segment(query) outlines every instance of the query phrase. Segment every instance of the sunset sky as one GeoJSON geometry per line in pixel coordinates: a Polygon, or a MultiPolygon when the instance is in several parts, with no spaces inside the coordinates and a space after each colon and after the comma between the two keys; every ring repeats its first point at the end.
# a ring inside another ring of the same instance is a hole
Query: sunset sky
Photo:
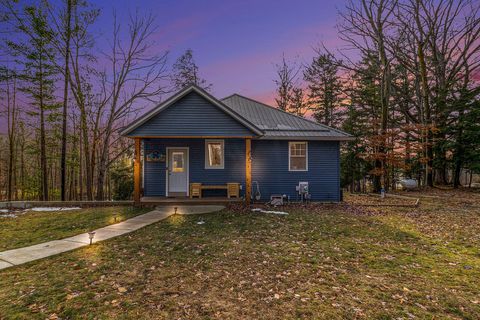
{"type": "Polygon", "coordinates": [[[235,92],[272,104],[275,88],[273,81],[275,74],[274,64],[280,61],[283,51],[289,60],[298,58],[299,62],[309,61],[313,53],[312,48],[321,42],[332,48],[339,44],[335,28],[338,10],[342,9],[345,3],[341,0],[300,0],[296,1],[276,0],[255,1],[251,0],[228,1],[158,0],[132,1],[124,0],[110,1],[91,1],[103,11],[96,28],[107,36],[111,29],[113,8],[117,10],[118,15],[125,21],[129,12],[134,12],[138,8],[141,13],[150,12],[156,14],[159,29],[155,37],[157,50],[170,50],[169,60],[170,64],[188,48],[192,49],[202,76],[213,84],[212,94],[220,98],[235,92]]]}

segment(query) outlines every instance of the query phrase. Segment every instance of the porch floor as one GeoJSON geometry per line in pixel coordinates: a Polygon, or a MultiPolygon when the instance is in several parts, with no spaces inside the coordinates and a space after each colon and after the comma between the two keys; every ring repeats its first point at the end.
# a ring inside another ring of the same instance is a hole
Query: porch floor
{"type": "Polygon", "coordinates": [[[159,204],[159,205],[163,204],[167,205],[180,204],[187,204],[192,205],[199,204],[197,205],[214,204],[224,204],[238,202],[242,202],[244,198],[213,197],[193,198],[187,197],[141,197],[141,204],[159,204]]]}

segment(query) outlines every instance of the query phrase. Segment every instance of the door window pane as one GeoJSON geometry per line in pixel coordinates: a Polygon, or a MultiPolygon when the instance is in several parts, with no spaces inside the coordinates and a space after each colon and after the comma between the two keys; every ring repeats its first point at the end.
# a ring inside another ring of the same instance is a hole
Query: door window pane
{"type": "Polygon", "coordinates": [[[175,172],[179,173],[180,172],[184,172],[184,153],[182,152],[172,152],[172,171],[175,172]]]}

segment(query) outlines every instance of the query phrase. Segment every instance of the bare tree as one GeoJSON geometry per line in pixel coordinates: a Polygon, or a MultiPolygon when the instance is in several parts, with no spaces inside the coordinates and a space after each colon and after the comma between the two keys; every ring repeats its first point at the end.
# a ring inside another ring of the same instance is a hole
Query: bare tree
{"type": "Polygon", "coordinates": [[[446,183],[446,155],[447,149],[445,145],[448,141],[446,135],[446,130],[450,125],[449,118],[452,113],[449,106],[456,98],[455,92],[463,86],[463,79],[473,71],[479,70],[480,64],[480,47],[478,40],[480,33],[480,22],[478,1],[470,0],[423,1],[409,0],[400,3],[393,23],[398,31],[398,40],[390,43],[387,47],[396,60],[408,70],[417,85],[417,111],[415,115],[408,109],[401,110],[414,122],[422,124],[423,130],[426,164],[426,185],[433,186],[435,173],[437,183],[446,183]],[[436,164],[434,169],[434,159],[436,164]]]}
{"type": "Polygon", "coordinates": [[[284,111],[288,111],[291,104],[293,93],[294,88],[296,87],[297,77],[300,72],[300,68],[299,68],[294,64],[287,61],[283,53],[281,63],[275,65],[277,78],[274,81],[277,87],[277,96],[275,100],[279,108],[284,111]]]}
{"type": "MultiPolygon", "coordinates": [[[[359,3],[350,1],[341,16],[344,21],[338,26],[340,38],[349,44],[354,49],[359,51],[362,56],[371,56],[372,52],[376,53],[380,67],[380,79],[381,123],[379,136],[382,137],[378,149],[378,156],[375,162],[374,189],[377,191],[383,186],[385,187],[385,164],[387,137],[387,131],[389,120],[391,89],[391,55],[389,55],[386,46],[386,38],[392,31],[390,19],[397,7],[397,0],[360,0],[359,3]]],[[[351,63],[342,65],[346,68],[357,71],[363,70],[357,63],[351,63]]],[[[353,61],[346,56],[347,63],[353,61]]]]}
{"type": "Polygon", "coordinates": [[[1,78],[4,78],[5,86],[5,99],[6,109],[5,111],[7,123],[7,137],[6,142],[8,146],[8,156],[7,179],[7,200],[12,202],[14,191],[16,192],[16,188],[14,179],[16,167],[15,167],[17,151],[17,139],[18,133],[16,129],[20,114],[17,102],[17,77],[14,73],[7,70],[3,70],[1,78]]]}
{"type": "MultiPolygon", "coordinates": [[[[85,189],[87,200],[93,200],[93,175],[95,159],[94,143],[90,136],[90,131],[89,119],[92,107],[88,104],[92,94],[91,74],[96,71],[89,67],[90,64],[94,64],[96,60],[91,52],[94,45],[94,41],[90,29],[97,18],[100,11],[85,7],[75,6],[72,14],[73,26],[71,36],[72,46],[70,52],[70,66],[68,76],[71,92],[79,112],[79,123],[80,147],[81,151],[80,156],[81,171],[80,169],[81,180],[85,179],[85,189]]],[[[83,196],[83,181],[80,181],[80,200],[83,196]]]]}
{"type": "Polygon", "coordinates": [[[110,54],[106,56],[110,64],[110,69],[103,72],[102,81],[103,93],[98,107],[106,106],[103,117],[106,121],[102,127],[102,131],[99,152],[99,162],[97,178],[97,188],[96,199],[101,201],[104,197],[104,188],[105,176],[112,160],[120,156],[125,150],[120,150],[118,154],[110,155],[111,144],[121,138],[114,134],[138,107],[140,102],[158,102],[161,95],[166,92],[165,81],[168,80],[166,72],[167,51],[152,55],[153,47],[152,37],[156,29],[153,15],[139,16],[138,12],[130,17],[127,37],[121,36],[121,25],[114,14],[113,40],[110,54]]]}

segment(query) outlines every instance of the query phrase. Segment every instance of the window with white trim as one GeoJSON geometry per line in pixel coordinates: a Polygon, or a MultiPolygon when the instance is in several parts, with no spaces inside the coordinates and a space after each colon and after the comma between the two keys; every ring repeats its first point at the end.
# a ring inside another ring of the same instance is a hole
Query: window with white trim
{"type": "Polygon", "coordinates": [[[307,142],[289,142],[289,171],[308,171],[308,147],[307,142]]]}
{"type": "Polygon", "coordinates": [[[224,169],[224,140],[205,140],[205,169],[224,169]]]}

